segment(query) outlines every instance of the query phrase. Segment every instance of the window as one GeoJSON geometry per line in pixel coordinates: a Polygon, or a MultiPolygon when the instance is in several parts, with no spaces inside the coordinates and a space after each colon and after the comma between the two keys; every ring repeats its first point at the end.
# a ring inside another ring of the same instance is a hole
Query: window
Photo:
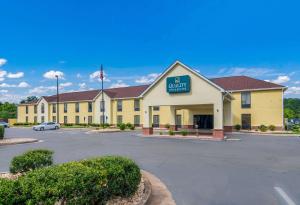
{"type": "Polygon", "coordinates": [[[251,106],[251,93],[249,92],[242,92],[241,95],[241,107],[244,108],[250,108],[251,106]]]}
{"type": "Polygon", "coordinates": [[[37,121],[37,116],[34,116],[34,122],[36,125],[37,121]]]}
{"type": "Polygon", "coordinates": [[[28,106],[26,104],[26,114],[28,114],[28,106]]]}
{"type": "Polygon", "coordinates": [[[105,102],[104,101],[100,101],[100,111],[103,112],[105,111],[105,102]]]}
{"type": "Polygon", "coordinates": [[[117,124],[121,124],[123,122],[122,115],[118,115],[117,118],[117,124]]]}
{"type": "Polygon", "coordinates": [[[28,123],[28,116],[26,116],[26,123],[28,123]]]}
{"type": "Polygon", "coordinates": [[[52,106],[52,113],[56,113],[56,105],[54,103],[52,106]]]}
{"type": "Polygon", "coordinates": [[[122,111],[122,100],[117,100],[117,111],[120,112],[122,111]]]}
{"type": "Polygon", "coordinates": [[[80,123],[80,119],[79,116],[75,116],[75,124],[79,124],[80,123]]]}
{"type": "Polygon", "coordinates": [[[67,124],[68,123],[68,119],[67,116],[64,116],[64,124],[67,124]]]}
{"type": "Polygon", "coordinates": [[[45,111],[45,106],[43,102],[41,105],[41,113],[44,113],[45,111]]]}
{"type": "Polygon", "coordinates": [[[52,122],[56,122],[56,116],[52,116],[52,122]]]}
{"type": "Polygon", "coordinates": [[[140,115],[134,115],[134,126],[140,126],[140,115]]]}
{"type": "Polygon", "coordinates": [[[159,122],[160,124],[159,119],[159,115],[153,115],[153,127],[159,127],[159,122]]]}
{"type": "Polygon", "coordinates": [[[100,124],[104,124],[105,122],[105,116],[101,115],[100,118],[100,124]]]}
{"type": "Polygon", "coordinates": [[[88,124],[92,124],[93,120],[92,121],[92,116],[88,116],[88,124]]]}
{"type": "Polygon", "coordinates": [[[43,115],[41,118],[41,123],[44,123],[45,119],[43,115]]]}
{"type": "Polygon", "coordinates": [[[134,100],[134,111],[140,111],[140,101],[141,100],[138,99],[134,100]]]}
{"type": "Polygon", "coordinates": [[[75,111],[77,114],[80,110],[78,101],[76,104],[75,102],[75,111]]]}
{"type": "Polygon", "coordinates": [[[92,112],[93,109],[92,102],[88,102],[88,112],[92,112]]]}
{"type": "Polygon", "coordinates": [[[67,103],[64,103],[64,113],[67,113],[68,106],[67,103]]]}
{"type": "Polygon", "coordinates": [[[159,111],[160,109],[160,107],[158,106],[153,106],[153,110],[155,111],[159,111]]]}
{"type": "Polygon", "coordinates": [[[38,113],[37,112],[37,105],[34,105],[34,114],[38,113]]]}
{"type": "Polygon", "coordinates": [[[251,130],[251,114],[241,114],[242,128],[243,129],[247,130],[251,130]]]}

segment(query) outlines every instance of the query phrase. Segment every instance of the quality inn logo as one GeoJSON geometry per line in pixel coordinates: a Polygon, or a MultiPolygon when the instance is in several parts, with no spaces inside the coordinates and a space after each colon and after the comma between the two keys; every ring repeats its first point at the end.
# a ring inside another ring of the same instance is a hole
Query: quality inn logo
{"type": "Polygon", "coordinates": [[[176,77],[175,80],[176,85],[178,83],[180,83],[180,77],[176,77]]]}

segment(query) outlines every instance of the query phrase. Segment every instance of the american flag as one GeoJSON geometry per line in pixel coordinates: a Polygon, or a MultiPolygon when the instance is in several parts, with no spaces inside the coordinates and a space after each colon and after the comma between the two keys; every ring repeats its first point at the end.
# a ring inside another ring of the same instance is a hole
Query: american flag
{"type": "Polygon", "coordinates": [[[103,74],[103,68],[101,64],[100,74],[100,78],[103,82],[104,75],[103,74]]]}

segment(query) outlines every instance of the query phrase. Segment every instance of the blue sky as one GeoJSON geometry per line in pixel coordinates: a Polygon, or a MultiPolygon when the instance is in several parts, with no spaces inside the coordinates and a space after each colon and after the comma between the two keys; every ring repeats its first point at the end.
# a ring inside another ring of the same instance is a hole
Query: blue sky
{"type": "Polygon", "coordinates": [[[68,91],[94,89],[100,88],[100,83],[93,78],[101,63],[104,65],[106,76],[105,87],[111,87],[142,84],[151,82],[155,77],[176,60],[180,60],[208,77],[235,75],[248,75],[261,79],[280,83],[289,87],[286,97],[300,97],[300,29],[299,24],[300,14],[298,10],[300,2],[294,1],[259,0],[245,1],[208,0],[188,1],[94,1],[90,0],[84,1],[35,1],[29,0],[25,1],[1,0],[0,25],[0,101],[9,101],[16,102],[28,95],[47,95],[55,93],[55,80],[51,79],[56,71],[62,76],[61,83],[61,90],[68,91]]]}

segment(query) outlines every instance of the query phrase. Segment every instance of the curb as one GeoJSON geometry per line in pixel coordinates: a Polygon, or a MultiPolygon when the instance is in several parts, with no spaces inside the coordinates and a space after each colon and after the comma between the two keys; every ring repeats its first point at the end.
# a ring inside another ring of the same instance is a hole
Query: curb
{"type": "Polygon", "coordinates": [[[149,205],[176,205],[176,204],[172,196],[172,195],[164,183],[158,178],[152,174],[146,171],[142,170],[142,174],[150,181],[151,185],[151,194],[146,203],[144,204],[149,205]]]}
{"type": "Polygon", "coordinates": [[[23,144],[30,143],[38,142],[39,141],[38,139],[28,138],[22,138],[24,139],[18,138],[10,138],[5,140],[9,140],[5,142],[1,142],[0,140],[0,146],[9,145],[23,144]],[[12,141],[15,139],[20,139],[16,141],[12,141]]]}

